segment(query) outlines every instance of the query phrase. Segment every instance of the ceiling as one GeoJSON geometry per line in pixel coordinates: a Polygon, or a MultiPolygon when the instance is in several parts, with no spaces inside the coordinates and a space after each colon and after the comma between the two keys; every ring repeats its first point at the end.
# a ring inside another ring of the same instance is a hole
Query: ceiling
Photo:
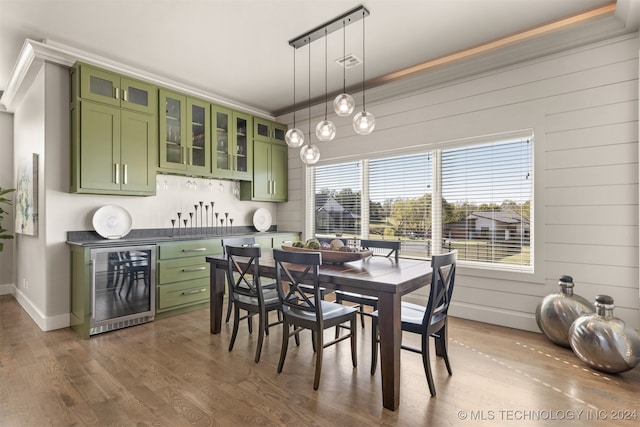
{"type": "MultiPolygon", "coordinates": [[[[496,59],[485,61],[484,68],[506,64],[496,53],[509,48],[511,60],[526,59],[552,52],[555,46],[570,47],[638,30],[639,0],[619,0],[609,12],[581,22],[539,33],[532,32],[519,37],[521,33],[580,13],[613,4],[608,0],[243,0],[0,0],[0,91],[5,91],[25,39],[55,41],[150,73],[157,76],[276,116],[291,109],[293,102],[293,61],[296,57],[296,103],[306,103],[311,85],[311,98],[323,100],[325,93],[325,38],[311,43],[311,68],[308,47],[293,49],[287,42],[359,5],[364,5],[371,14],[366,19],[366,79],[371,85],[398,78],[394,73],[425,62],[423,73],[442,71],[449,65],[480,57],[496,59]],[[486,44],[510,37],[504,44],[490,49],[486,44]],[[443,60],[436,67],[426,61],[443,60]]],[[[334,61],[343,55],[343,32],[337,31],[327,37],[327,91],[332,94],[339,92],[343,83],[343,71],[334,61]]],[[[346,53],[362,58],[362,20],[347,26],[345,33],[346,53]]],[[[362,65],[346,70],[346,86],[361,87],[362,65]]],[[[467,73],[483,69],[476,60],[473,70],[465,66],[467,73]]]]}

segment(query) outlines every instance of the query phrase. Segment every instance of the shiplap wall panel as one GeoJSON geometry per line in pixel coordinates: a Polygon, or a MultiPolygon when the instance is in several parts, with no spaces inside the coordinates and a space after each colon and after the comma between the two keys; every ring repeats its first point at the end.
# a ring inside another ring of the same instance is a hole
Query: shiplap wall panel
{"type": "Polygon", "coordinates": [[[548,187],[546,190],[546,206],[552,206],[564,205],[569,206],[618,205],[638,205],[638,185],[634,183],[624,183],[611,185],[599,184],[587,186],[559,187],[548,187]]]}
{"type": "MultiPolygon", "coordinates": [[[[532,130],[534,134],[535,215],[534,219],[536,270],[533,274],[494,272],[460,266],[451,314],[463,317],[522,329],[537,330],[534,318],[535,307],[543,295],[558,291],[557,279],[565,273],[580,281],[581,295],[592,301],[598,293],[606,292],[621,300],[615,314],[635,327],[640,328],[638,281],[638,54],[639,38],[637,33],[558,53],[527,62],[435,86],[420,86],[420,78],[412,76],[413,90],[407,92],[408,82],[390,84],[367,91],[367,109],[377,117],[376,130],[369,136],[355,136],[349,119],[336,118],[338,137],[331,143],[318,143],[322,163],[362,157],[363,153],[374,156],[420,147],[433,147],[443,143],[518,131],[532,130]],[[386,98],[377,97],[377,93],[388,94],[386,98]],[[394,93],[394,87],[404,89],[394,93]]],[[[299,148],[290,151],[290,169],[300,171],[304,180],[304,165],[297,159],[299,148]]],[[[405,298],[414,302],[424,299],[427,290],[423,289],[405,298]]],[[[321,109],[313,109],[311,122],[315,125],[321,109]]],[[[291,208],[288,204],[279,209],[279,221],[282,212],[291,208]]],[[[297,126],[306,130],[307,124],[301,120],[297,126]]]]}

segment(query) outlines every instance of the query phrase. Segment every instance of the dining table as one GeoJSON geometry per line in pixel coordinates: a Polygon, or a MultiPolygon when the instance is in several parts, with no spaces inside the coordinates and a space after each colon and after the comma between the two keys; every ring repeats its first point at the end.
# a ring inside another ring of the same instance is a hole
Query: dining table
{"type": "MultiPolygon", "coordinates": [[[[430,284],[432,269],[429,261],[421,259],[401,258],[397,260],[381,256],[370,256],[363,259],[345,263],[321,264],[319,271],[319,283],[324,288],[351,292],[378,297],[379,334],[380,358],[383,408],[396,411],[400,402],[400,359],[402,334],[401,327],[401,300],[402,296],[430,284]]],[[[206,256],[206,260],[210,265],[210,334],[219,334],[221,330],[225,289],[225,273],[228,261],[224,255],[206,256]]],[[[261,277],[276,278],[276,270],[272,250],[263,248],[259,263],[261,277]]]]}

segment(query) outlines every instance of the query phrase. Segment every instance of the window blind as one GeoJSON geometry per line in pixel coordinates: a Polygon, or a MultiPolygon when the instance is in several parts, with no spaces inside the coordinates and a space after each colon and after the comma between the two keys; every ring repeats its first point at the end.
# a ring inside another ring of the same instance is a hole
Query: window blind
{"type": "Polygon", "coordinates": [[[528,139],[493,143],[452,149],[442,150],[441,175],[443,204],[442,215],[442,251],[458,249],[458,259],[473,262],[496,264],[517,267],[528,267],[532,265],[530,249],[530,215],[532,187],[532,141],[528,139]]]}
{"type": "Polygon", "coordinates": [[[315,175],[313,192],[314,196],[313,201],[308,205],[312,206],[315,226],[315,235],[321,237],[360,237],[362,220],[361,204],[362,190],[362,162],[357,161],[325,166],[318,166],[314,168],[315,175]]]}
{"type": "Polygon", "coordinates": [[[402,256],[426,257],[431,254],[430,245],[425,244],[430,238],[432,223],[431,211],[432,195],[432,167],[431,152],[369,160],[369,179],[368,186],[370,199],[369,206],[369,239],[403,239],[402,256]]]}

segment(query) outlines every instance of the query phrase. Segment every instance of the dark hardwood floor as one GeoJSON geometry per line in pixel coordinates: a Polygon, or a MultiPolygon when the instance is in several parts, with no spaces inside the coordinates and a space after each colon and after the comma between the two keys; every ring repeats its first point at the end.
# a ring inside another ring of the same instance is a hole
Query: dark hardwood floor
{"type": "Polygon", "coordinates": [[[220,335],[209,334],[209,310],[202,310],[80,340],[70,329],[42,332],[11,296],[0,296],[0,427],[27,426],[317,426],[499,426],[637,426],[640,422],[640,367],[619,375],[606,375],[587,368],[570,350],[555,346],[542,335],[453,318],[450,324],[450,357],[454,375],[449,377],[440,358],[433,364],[437,396],[431,399],[419,355],[402,352],[401,405],[396,412],[381,408],[380,370],[370,376],[370,324],[359,330],[358,367],[352,369],[348,341],[326,349],[319,391],[313,391],[313,356],[309,335],[304,335],[299,349],[292,342],[282,374],[276,372],[281,339],[279,327],[273,328],[264,345],[260,364],[253,363],[256,337],[248,335],[246,324],[241,327],[233,352],[227,351],[231,326],[225,325],[220,335]]]}

